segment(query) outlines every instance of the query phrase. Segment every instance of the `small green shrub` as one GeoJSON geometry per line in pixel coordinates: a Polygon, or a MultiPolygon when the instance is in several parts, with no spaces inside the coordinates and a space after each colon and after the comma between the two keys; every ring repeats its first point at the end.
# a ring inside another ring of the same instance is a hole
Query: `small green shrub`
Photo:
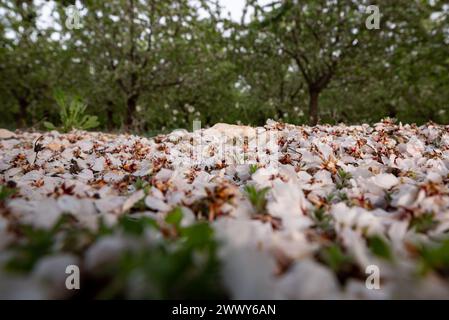
{"type": "Polygon", "coordinates": [[[54,125],[53,123],[45,121],[44,125],[48,130],[52,130],[59,129],[64,132],[68,132],[74,129],[86,130],[94,128],[98,126],[99,124],[97,116],[87,115],[85,114],[87,106],[86,104],[82,102],[81,98],[77,96],[72,97],[68,98],[63,91],[58,90],[54,92],[54,97],[60,110],[59,114],[61,125],[59,128],[54,125]]]}
{"type": "Polygon", "coordinates": [[[266,194],[268,193],[269,189],[268,187],[258,190],[253,186],[251,185],[247,185],[244,190],[247,196],[257,213],[265,213],[266,211],[266,203],[267,205],[266,194]]]}

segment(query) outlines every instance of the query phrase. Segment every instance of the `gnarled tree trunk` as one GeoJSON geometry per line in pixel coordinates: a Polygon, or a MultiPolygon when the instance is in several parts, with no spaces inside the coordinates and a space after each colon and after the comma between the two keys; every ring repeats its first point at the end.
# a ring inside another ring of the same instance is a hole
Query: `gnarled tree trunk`
{"type": "Polygon", "coordinates": [[[309,91],[309,124],[313,126],[315,126],[318,122],[318,100],[320,91],[318,90],[312,89],[310,90],[309,91]]]}
{"type": "Polygon", "coordinates": [[[130,129],[132,127],[134,114],[135,114],[137,105],[138,97],[138,95],[137,94],[133,94],[129,96],[128,97],[126,103],[126,112],[125,125],[126,129],[130,129]]]}

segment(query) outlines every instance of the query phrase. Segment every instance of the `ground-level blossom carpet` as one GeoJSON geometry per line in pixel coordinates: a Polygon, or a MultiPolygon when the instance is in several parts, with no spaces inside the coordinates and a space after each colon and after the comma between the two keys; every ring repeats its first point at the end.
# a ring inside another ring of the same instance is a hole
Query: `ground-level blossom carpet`
{"type": "Polygon", "coordinates": [[[449,127],[430,123],[420,126],[397,123],[388,119],[373,125],[297,126],[268,121],[264,127],[256,128],[221,125],[192,132],[181,130],[151,138],[137,136],[74,131],[64,134],[56,132],[0,132],[0,298],[167,298],[216,297],[262,299],[360,299],[449,298],[449,155],[449,127]],[[66,268],[70,265],[79,266],[81,279],[79,290],[68,290],[66,268]]]}

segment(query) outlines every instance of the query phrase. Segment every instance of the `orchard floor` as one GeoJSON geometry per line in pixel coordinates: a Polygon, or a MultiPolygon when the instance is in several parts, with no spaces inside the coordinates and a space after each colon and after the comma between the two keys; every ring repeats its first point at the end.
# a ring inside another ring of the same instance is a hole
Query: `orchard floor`
{"type": "Polygon", "coordinates": [[[0,131],[0,298],[167,298],[218,297],[260,299],[362,299],[449,298],[449,126],[430,124],[419,127],[385,120],[372,126],[293,126],[270,121],[263,127],[255,128],[220,125],[193,132],[179,130],[150,139],[137,136],[75,131],[65,134],[54,131],[41,133],[0,131]],[[80,275],[79,291],[76,275],[80,275]]]}

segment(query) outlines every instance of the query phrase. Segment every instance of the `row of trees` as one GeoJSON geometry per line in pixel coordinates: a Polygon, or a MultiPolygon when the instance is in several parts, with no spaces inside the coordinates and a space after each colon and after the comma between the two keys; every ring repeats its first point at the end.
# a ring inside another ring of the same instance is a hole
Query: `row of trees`
{"type": "Polygon", "coordinates": [[[255,0],[247,0],[241,21],[235,21],[226,16],[215,0],[139,0],[83,1],[75,3],[81,10],[80,29],[67,24],[67,8],[73,1],[0,0],[0,105],[2,126],[33,126],[39,128],[44,121],[57,121],[58,110],[52,94],[57,88],[80,96],[88,105],[89,112],[98,116],[103,128],[151,131],[190,126],[192,119],[199,119],[208,124],[219,122],[263,124],[268,117],[298,123],[376,121],[385,116],[396,117],[403,121],[420,122],[429,120],[449,122],[449,6],[442,1],[412,0],[379,1],[353,0],[279,0],[263,4],[255,0]],[[380,29],[368,29],[365,23],[370,14],[365,11],[370,4],[378,5],[381,14],[380,29]],[[52,12],[51,18],[43,19],[43,12],[52,12]]]}

